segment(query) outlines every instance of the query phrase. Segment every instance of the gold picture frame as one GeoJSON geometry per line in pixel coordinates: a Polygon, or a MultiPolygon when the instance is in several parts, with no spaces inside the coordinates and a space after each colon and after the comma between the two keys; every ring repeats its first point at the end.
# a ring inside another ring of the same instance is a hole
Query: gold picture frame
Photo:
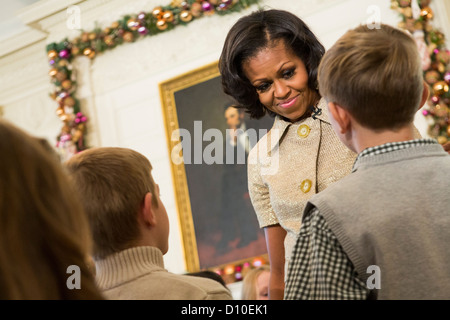
{"type": "MultiPolygon", "coordinates": [[[[233,102],[222,92],[218,62],[215,62],[160,83],[159,87],[167,140],[171,161],[171,168],[176,198],[176,204],[182,237],[187,272],[196,272],[203,269],[222,269],[227,266],[240,264],[259,258],[265,263],[267,255],[263,231],[257,225],[256,214],[249,212],[244,219],[251,222],[240,223],[248,227],[244,235],[252,234],[254,240],[238,250],[234,247],[227,251],[228,247],[223,248],[223,254],[218,253],[219,249],[206,245],[212,245],[217,237],[224,237],[225,233],[234,228],[226,227],[220,229],[221,222],[217,220],[221,213],[215,211],[221,204],[216,205],[224,192],[220,190],[218,181],[222,178],[217,177],[209,183],[204,180],[223,170],[225,166],[212,167],[207,165],[188,163],[173,158],[180,154],[180,158],[186,160],[185,150],[175,152],[181,145],[179,129],[189,128],[188,132],[194,132],[192,124],[201,122],[205,129],[212,128],[226,132],[225,128],[227,123],[224,117],[224,110],[233,102]],[[210,173],[201,177],[197,175],[208,169],[210,173]],[[210,237],[205,240],[201,237],[211,231],[210,237]],[[210,190],[215,188],[215,193],[210,190]]],[[[264,123],[269,129],[274,119],[270,119],[259,123],[264,123]]],[[[191,142],[199,141],[195,136],[191,142]]],[[[249,205],[253,210],[247,193],[249,205]]]]}

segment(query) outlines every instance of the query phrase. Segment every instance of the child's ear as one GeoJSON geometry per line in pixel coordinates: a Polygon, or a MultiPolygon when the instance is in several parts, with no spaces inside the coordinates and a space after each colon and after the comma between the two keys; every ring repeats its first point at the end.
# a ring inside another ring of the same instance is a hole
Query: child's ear
{"type": "Polygon", "coordinates": [[[430,93],[429,87],[427,83],[424,80],[423,82],[423,89],[421,101],[419,107],[419,109],[422,108],[427,101],[429,97],[430,93]]]}
{"type": "Polygon", "coordinates": [[[141,216],[145,225],[150,227],[155,225],[156,223],[155,213],[153,207],[152,203],[153,195],[149,192],[145,195],[144,200],[141,209],[141,216]]]}
{"type": "Polygon", "coordinates": [[[330,102],[328,104],[328,109],[336,123],[339,127],[339,133],[344,134],[348,132],[350,128],[351,121],[348,111],[336,103],[330,102]]]}

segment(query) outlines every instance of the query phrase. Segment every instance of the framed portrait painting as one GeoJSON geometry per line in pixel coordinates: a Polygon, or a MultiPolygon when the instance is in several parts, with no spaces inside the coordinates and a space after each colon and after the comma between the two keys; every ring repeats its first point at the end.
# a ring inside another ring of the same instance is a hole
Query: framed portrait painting
{"type": "Polygon", "coordinates": [[[252,119],[241,108],[237,108],[232,99],[222,92],[221,79],[217,61],[159,84],[175,189],[177,206],[182,234],[187,270],[191,272],[233,264],[257,257],[267,257],[267,252],[264,234],[260,228],[249,196],[247,180],[247,156],[249,151],[264,134],[272,127],[274,119],[268,116],[258,120],[252,119]]]}

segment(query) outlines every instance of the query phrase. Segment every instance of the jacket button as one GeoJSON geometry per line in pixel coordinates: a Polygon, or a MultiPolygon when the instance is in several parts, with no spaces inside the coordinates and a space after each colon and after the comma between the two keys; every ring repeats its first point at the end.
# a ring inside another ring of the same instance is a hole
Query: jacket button
{"type": "Polygon", "coordinates": [[[309,126],[305,124],[301,124],[303,125],[300,125],[297,131],[298,136],[302,138],[306,138],[309,134],[311,130],[309,126]]]}
{"type": "Polygon", "coordinates": [[[312,186],[312,184],[311,180],[307,179],[303,181],[302,182],[300,186],[302,192],[304,193],[308,193],[310,190],[312,186]]]}

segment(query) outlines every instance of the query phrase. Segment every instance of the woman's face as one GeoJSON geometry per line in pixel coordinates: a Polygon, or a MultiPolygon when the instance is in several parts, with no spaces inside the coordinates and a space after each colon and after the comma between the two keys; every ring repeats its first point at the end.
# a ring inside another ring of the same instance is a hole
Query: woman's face
{"type": "Polygon", "coordinates": [[[295,121],[302,117],[308,109],[318,101],[319,95],[308,87],[308,76],[306,68],[302,60],[289,49],[285,47],[284,41],[277,41],[274,46],[270,46],[261,50],[253,57],[243,63],[243,71],[250,82],[255,88],[258,94],[260,102],[268,109],[292,121],[295,121]]]}

